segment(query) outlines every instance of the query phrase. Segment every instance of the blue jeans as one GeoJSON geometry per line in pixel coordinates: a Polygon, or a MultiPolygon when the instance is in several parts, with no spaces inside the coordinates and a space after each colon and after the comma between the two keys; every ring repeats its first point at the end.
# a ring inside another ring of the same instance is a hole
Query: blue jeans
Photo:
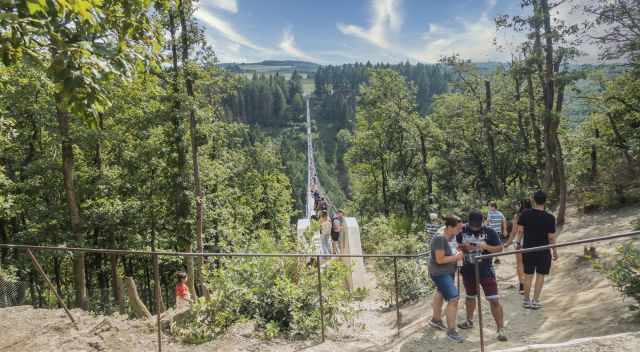
{"type": "Polygon", "coordinates": [[[435,285],[438,291],[443,297],[447,301],[455,299],[459,297],[459,293],[454,280],[454,274],[441,274],[443,275],[431,276],[431,278],[435,285]]]}
{"type": "Polygon", "coordinates": [[[331,254],[331,239],[329,234],[325,235],[321,234],[320,237],[321,246],[321,250],[322,254],[331,254]]]}

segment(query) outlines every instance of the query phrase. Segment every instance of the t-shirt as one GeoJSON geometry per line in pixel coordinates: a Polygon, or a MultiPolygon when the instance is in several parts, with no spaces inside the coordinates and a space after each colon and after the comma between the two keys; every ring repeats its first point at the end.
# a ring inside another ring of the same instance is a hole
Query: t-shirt
{"type": "Polygon", "coordinates": [[[324,235],[329,235],[331,231],[332,225],[331,226],[331,221],[327,220],[321,223],[321,234],[324,235]]]}
{"type": "Polygon", "coordinates": [[[332,224],[332,232],[338,233],[336,232],[341,232],[341,227],[342,223],[341,219],[337,218],[334,218],[332,224]]]}
{"type": "Polygon", "coordinates": [[[487,218],[488,222],[488,226],[492,229],[498,234],[502,234],[502,224],[505,219],[504,214],[497,210],[495,211],[489,210],[487,218]]]}
{"type": "Polygon", "coordinates": [[[430,275],[437,276],[447,274],[451,274],[455,273],[456,269],[456,262],[449,263],[443,264],[438,264],[435,260],[435,254],[436,250],[444,250],[445,256],[450,256],[454,255],[451,247],[446,237],[441,235],[436,235],[431,241],[430,258],[428,267],[430,275]]]}
{"type": "Polygon", "coordinates": [[[438,231],[441,226],[440,224],[436,223],[428,223],[426,226],[426,231],[429,236],[431,239],[435,237],[438,233],[438,231]]]}
{"type": "Polygon", "coordinates": [[[181,282],[176,285],[176,297],[179,297],[185,299],[189,299],[190,293],[189,293],[187,285],[183,282],[181,282]]]}
{"type": "MultiPolygon", "coordinates": [[[[465,252],[462,270],[463,275],[475,275],[475,267],[473,263],[473,257],[482,254],[489,254],[489,251],[484,251],[479,248],[479,243],[485,241],[488,245],[495,246],[501,245],[500,238],[494,230],[486,226],[482,226],[480,230],[476,232],[471,231],[468,225],[465,225],[461,233],[456,236],[457,242],[462,245],[469,243],[476,244],[477,249],[469,252],[465,252]]],[[[479,269],[480,277],[494,277],[495,275],[492,264],[492,260],[482,260],[479,264],[479,269]]]]}
{"type": "Polygon", "coordinates": [[[556,232],[556,221],[553,215],[543,210],[535,209],[528,209],[523,211],[518,220],[518,225],[522,225],[524,229],[523,248],[528,248],[549,245],[548,234],[556,232]]]}

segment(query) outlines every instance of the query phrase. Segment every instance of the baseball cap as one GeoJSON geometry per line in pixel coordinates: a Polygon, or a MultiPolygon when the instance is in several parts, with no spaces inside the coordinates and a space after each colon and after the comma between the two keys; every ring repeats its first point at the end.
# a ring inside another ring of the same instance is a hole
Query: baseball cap
{"type": "Polygon", "coordinates": [[[468,219],[468,223],[470,227],[475,228],[480,228],[482,225],[484,219],[483,215],[480,211],[476,210],[474,210],[469,213],[468,219]]]}

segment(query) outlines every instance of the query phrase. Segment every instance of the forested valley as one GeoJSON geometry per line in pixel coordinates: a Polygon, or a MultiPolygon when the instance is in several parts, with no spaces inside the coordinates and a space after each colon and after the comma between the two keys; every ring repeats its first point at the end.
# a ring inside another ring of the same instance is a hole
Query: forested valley
{"type": "MultiPolygon", "coordinates": [[[[359,63],[319,66],[316,70],[286,74],[275,72],[237,72],[219,65],[215,52],[193,14],[199,4],[191,1],[85,1],[64,8],[51,1],[12,2],[0,5],[0,229],[0,243],[191,252],[296,252],[309,250],[296,241],[295,220],[304,216],[307,182],[305,99],[309,99],[319,178],[334,205],[357,217],[362,227],[363,250],[368,253],[414,253],[424,249],[423,230],[428,213],[463,213],[494,200],[509,214],[513,202],[544,188],[561,226],[569,204],[586,213],[640,202],[640,36],[635,25],[640,19],[635,1],[597,2],[585,6],[607,30],[593,41],[601,45],[604,65],[581,65],[578,37],[591,27],[568,26],[553,17],[550,1],[521,1],[531,15],[496,18],[498,28],[524,34],[510,62],[481,64],[456,55],[442,58],[439,63],[359,63]]],[[[255,319],[268,336],[284,333],[301,338],[317,334],[321,323],[314,298],[316,269],[291,258],[243,259],[237,258],[161,257],[162,305],[174,305],[175,272],[187,271],[191,296],[203,298],[191,310],[195,317],[178,330],[184,341],[197,343],[213,339],[242,318],[255,319]]],[[[134,315],[126,306],[125,277],[133,277],[144,304],[155,314],[151,257],[55,252],[37,253],[57,292],[73,306],[103,314],[117,311],[134,315]]],[[[27,256],[17,249],[0,249],[0,279],[26,283],[19,291],[33,306],[52,307],[56,302],[27,256]]],[[[329,288],[325,307],[330,325],[353,313],[347,303],[359,298],[342,287],[346,266],[333,262],[321,275],[329,288]]],[[[425,283],[408,280],[405,299],[430,292],[425,283]]],[[[416,263],[401,267],[403,278],[421,274],[416,263]]]]}

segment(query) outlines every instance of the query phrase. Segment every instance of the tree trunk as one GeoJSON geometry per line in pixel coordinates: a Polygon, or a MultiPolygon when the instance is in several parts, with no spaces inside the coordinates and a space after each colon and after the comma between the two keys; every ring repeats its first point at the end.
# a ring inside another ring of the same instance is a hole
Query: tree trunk
{"type": "Polygon", "coordinates": [[[607,113],[607,116],[613,131],[616,141],[616,146],[621,149],[626,160],[630,171],[632,176],[635,171],[633,158],[630,153],[630,148],[626,140],[622,135],[619,130],[616,122],[612,113],[607,113]]]}
{"type": "Polygon", "coordinates": [[[527,75],[527,80],[528,108],[528,115],[530,120],[530,124],[532,128],[535,146],[536,176],[536,185],[540,185],[541,178],[538,170],[542,168],[543,163],[543,159],[542,138],[540,130],[540,125],[536,116],[535,105],[535,97],[533,83],[533,79],[531,74],[528,70],[527,75]]]}
{"type": "Polygon", "coordinates": [[[491,163],[491,170],[490,174],[492,187],[495,195],[501,198],[502,194],[502,188],[499,184],[497,158],[495,148],[495,143],[491,123],[492,101],[491,86],[489,80],[484,80],[485,90],[485,104],[484,113],[481,113],[482,117],[488,145],[491,163]]]}
{"type": "MultiPolygon", "coordinates": [[[[175,184],[175,197],[176,233],[180,249],[191,253],[191,231],[187,220],[189,216],[189,202],[186,191],[185,179],[187,179],[186,164],[186,148],[184,145],[184,133],[180,113],[181,106],[179,94],[179,73],[176,37],[175,15],[173,10],[169,12],[169,26],[171,37],[171,46],[174,77],[173,87],[174,93],[174,126],[175,128],[174,141],[177,153],[177,178],[175,184]]],[[[196,299],[197,295],[194,283],[194,266],[192,257],[184,257],[183,262],[187,270],[187,274],[192,279],[188,281],[188,286],[192,297],[196,299]]]]}
{"type": "MultiPolygon", "coordinates": [[[[539,11],[536,11],[536,16],[542,16],[544,29],[544,37],[545,41],[544,50],[544,69],[543,86],[544,104],[545,110],[544,115],[545,159],[545,173],[544,188],[549,192],[553,185],[554,178],[559,178],[561,175],[554,175],[554,171],[558,171],[557,148],[556,144],[557,138],[557,132],[555,119],[553,111],[554,101],[554,72],[553,49],[553,35],[552,31],[549,11],[548,0],[540,0],[539,11]]],[[[560,182],[564,182],[564,180],[557,180],[556,185],[560,182]]],[[[536,7],[537,1],[534,1],[534,8],[536,7]]]]}
{"type": "MultiPolygon", "coordinates": [[[[432,177],[428,167],[428,161],[426,143],[425,137],[421,130],[419,131],[420,139],[421,154],[422,162],[421,166],[427,183],[427,204],[431,205],[432,194],[433,190],[432,183],[432,177]]],[[[423,214],[426,216],[429,214],[423,214]]]]}
{"type": "Polygon", "coordinates": [[[387,190],[387,180],[386,169],[384,163],[384,158],[381,154],[379,157],[380,161],[381,168],[380,168],[382,179],[382,184],[383,206],[383,211],[385,216],[389,216],[389,208],[387,190]]]}
{"type": "Polygon", "coordinates": [[[553,131],[555,140],[554,144],[556,153],[555,164],[556,184],[559,196],[559,205],[557,219],[557,224],[561,225],[565,223],[565,219],[567,196],[567,187],[566,174],[564,162],[563,149],[558,134],[561,113],[563,106],[565,84],[561,83],[558,86],[556,109],[556,116],[553,122],[553,131]]]}
{"type": "MultiPolygon", "coordinates": [[[[596,180],[598,174],[597,167],[597,150],[596,143],[592,143],[591,148],[591,180],[592,182],[596,180]]],[[[599,138],[599,130],[595,127],[594,133],[594,137],[597,141],[599,138]]]]}
{"type": "MultiPolygon", "coordinates": [[[[82,247],[84,238],[81,227],[81,219],[74,184],[74,176],[73,169],[74,165],[73,146],[70,135],[70,127],[69,116],[65,109],[61,93],[56,94],[56,115],[58,122],[60,132],[63,167],[63,181],[71,225],[71,231],[74,237],[76,246],[82,247]]],[[[88,310],[88,303],[86,287],[84,253],[74,253],[73,266],[73,270],[75,293],[75,305],[85,310],[88,310]]]]}
{"type": "MultiPolygon", "coordinates": [[[[186,90],[191,102],[189,108],[192,157],[194,188],[194,192],[196,199],[196,251],[203,254],[203,200],[204,196],[201,189],[198,152],[199,151],[196,114],[194,104],[194,80],[189,68],[189,51],[190,47],[186,15],[185,5],[186,1],[182,0],[179,5],[179,14],[181,26],[182,52],[182,66],[184,74],[186,90]]],[[[196,277],[189,281],[195,281],[200,289],[200,293],[208,298],[208,293],[204,284],[202,274],[203,256],[196,257],[195,274],[196,277]]]]}
{"type": "Polygon", "coordinates": [[[133,310],[134,314],[137,318],[145,319],[149,319],[152,317],[151,314],[141,299],[138,293],[135,282],[133,277],[126,277],[126,282],[127,292],[129,304],[133,310]]]}

